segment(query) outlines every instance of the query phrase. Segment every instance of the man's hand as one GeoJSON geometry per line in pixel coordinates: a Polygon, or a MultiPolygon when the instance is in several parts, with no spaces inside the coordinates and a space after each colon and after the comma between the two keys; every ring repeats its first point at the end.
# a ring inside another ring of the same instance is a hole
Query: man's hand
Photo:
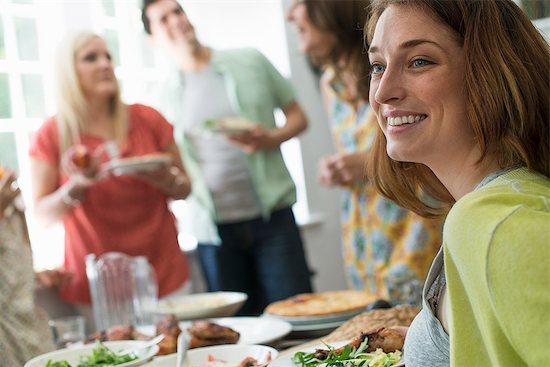
{"type": "Polygon", "coordinates": [[[282,141],[276,136],[276,130],[267,130],[260,126],[256,126],[253,130],[237,134],[231,134],[227,135],[227,139],[241,148],[245,153],[249,154],[259,150],[270,150],[278,148],[282,141]]]}

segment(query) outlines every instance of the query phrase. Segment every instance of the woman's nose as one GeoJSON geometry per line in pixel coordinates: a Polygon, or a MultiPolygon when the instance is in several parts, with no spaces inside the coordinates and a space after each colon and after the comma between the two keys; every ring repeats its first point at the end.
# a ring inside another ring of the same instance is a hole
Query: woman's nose
{"type": "Polygon", "coordinates": [[[377,103],[383,104],[387,104],[393,101],[401,100],[405,94],[405,88],[403,84],[402,75],[401,70],[387,67],[380,78],[378,82],[374,82],[373,86],[376,88],[374,96],[377,103]]]}
{"type": "Polygon", "coordinates": [[[111,67],[112,67],[112,61],[109,56],[104,56],[99,59],[100,65],[100,66],[104,68],[111,67]]]}
{"type": "Polygon", "coordinates": [[[287,21],[292,22],[295,20],[294,13],[296,9],[299,4],[299,1],[295,0],[293,0],[290,6],[287,11],[286,16],[287,21]]]}

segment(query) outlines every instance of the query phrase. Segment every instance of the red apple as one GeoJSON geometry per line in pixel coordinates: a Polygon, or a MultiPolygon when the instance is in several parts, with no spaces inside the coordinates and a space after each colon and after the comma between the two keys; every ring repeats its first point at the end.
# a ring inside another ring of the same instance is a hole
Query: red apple
{"type": "Polygon", "coordinates": [[[69,157],[75,166],[83,170],[90,168],[92,161],[90,150],[84,145],[79,144],[72,147],[71,148],[69,157]]]}

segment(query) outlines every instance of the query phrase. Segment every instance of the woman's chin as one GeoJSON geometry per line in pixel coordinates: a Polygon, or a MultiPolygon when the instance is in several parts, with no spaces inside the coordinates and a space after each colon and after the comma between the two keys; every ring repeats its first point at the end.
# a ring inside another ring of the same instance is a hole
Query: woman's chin
{"type": "Polygon", "coordinates": [[[387,147],[387,153],[390,158],[395,161],[403,162],[407,162],[411,160],[407,156],[407,154],[406,154],[400,150],[396,149],[390,149],[390,147],[387,147]]]}

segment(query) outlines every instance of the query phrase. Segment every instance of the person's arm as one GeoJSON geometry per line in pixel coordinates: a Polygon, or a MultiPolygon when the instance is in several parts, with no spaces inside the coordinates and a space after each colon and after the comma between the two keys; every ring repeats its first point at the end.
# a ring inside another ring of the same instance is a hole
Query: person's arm
{"type": "Polygon", "coordinates": [[[550,355],[548,351],[548,342],[550,338],[550,294],[548,290],[550,275],[549,259],[550,255],[549,239],[550,235],[550,213],[542,208],[538,210],[520,207],[500,222],[493,235],[489,249],[487,264],[487,275],[493,304],[491,306],[504,333],[502,337],[508,340],[516,352],[528,366],[550,366],[550,355]]]}
{"type": "MultiPolygon", "coordinates": [[[[318,165],[318,177],[319,183],[327,187],[346,186],[358,181],[364,180],[366,176],[366,168],[367,152],[361,152],[349,153],[341,152],[334,154],[325,156],[320,159],[318,165]]],[[[332,109],[329,100],[331,75],[323,75],[320,82],[320,88],[324,106],[329,120],[332,118],[332,109]]]]}
{"type": "Polygon", "coordinates": [[[95,180],[78,173],[71,174],[68,181],[61,186],[58,186],[59,177],[61,173],[59,167],[47,161],[33,158],[31,161],[31,172],[35,212],[36,216],[48,224],[60,220],[77,205],[84,199],[88,188],[94,184],[95,180]]]}
{"type": "Polygon", "coordinates": [[[191,184],[183,165],[178,148],[173,138],[163,152],[169,154],[171,158],[171,163],[155,171],[136,173],[135,176],[146,181],[151,185],[159,189],[167,196],[174,199],[185,199],[191,191],[191,184]]]}
{"type": "Polygon", "coordinates": [[[268,130],[259,125],[254,130],[240,134],[234,134],[226,136],[230,141],[238,145],[241,149],[247,153],[251,153],[260,150],[270,150],[277,149],[284,142],[298,135],[307,129],[307,119],[302,109],[298,103],[294,101],[283,110],[286,117],[286,124],[282,127],[268,130]]]}
{"type": "Polygon", "coordinates": [[[8,207],[12,206],[15,199],[20,194],[20,190],[16,185],[14,188],[14,184],[16,181],[16,176],[14,171],[10,169],[3,169],[0,178],[0,220],[4,219],[4,213],[8,207]]]}
{"type": "Polygon", "coordinates": [[[273,138],[279,145],[288,140],[300,134],[306,130],[308,125],[307,118],[303,110],[299,104],[295,101],[286,107],[283,111],[286,117],[286,122],[284,126],[280,128],[274,129],[271,134],[273,138]]]}

